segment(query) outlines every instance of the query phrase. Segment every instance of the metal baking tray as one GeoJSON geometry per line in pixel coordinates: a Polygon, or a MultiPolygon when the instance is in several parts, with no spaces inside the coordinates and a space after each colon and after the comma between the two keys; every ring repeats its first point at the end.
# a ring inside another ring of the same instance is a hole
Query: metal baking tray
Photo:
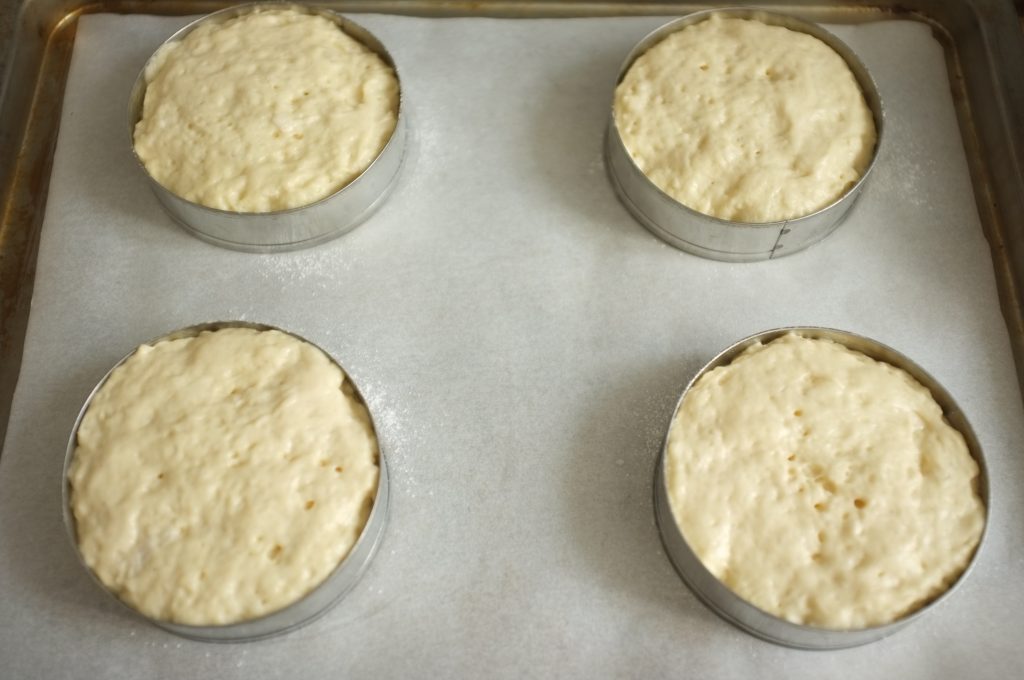
{"type": "MultiPolygon", "coordinates": [[[[599,247],[613,246],[649,269],[618,268],[617,252],[600,252],[591,272],[622,273],[621,288],[629,289],[627,275],[641,277],[651,268],[649,263],[708,274],[704,283],[736,277],[756,286],[758,277],[785,279],[786,267],[798,267],[822,255],[846,270],[877,277],[877,269],[843,261],[836,249],[847,235],[839,232],[809,252],[768,264],[728,265],[731,270],[706,270],[704,262],[663,245],[632,221],[624,210],[613,214],[616,225],[602,224],[602,215],[594,211],[619,209],[604,173],[600,170],[601,132],[571,142],[595,158],[582,158],[542,177],[550,183],[543,188],[561,201],[552,207],[564,209],[553,218],[565,223],[546,225],[556,235],[545,250],[523,241],[518,233],[501,234],[500,244],[516,246],[505,251],[497,251],[493,234],[455,221],[417,230],[419,214],[401,213],[409,222],[387,232],[394,240],[382,244],[380,232],[369,225],[301,259],[256,260],[252,255],[230,253],[246,266],[286,274],[283,278],[267,278],[259,290],[271,296],[301,288],[292,284],[317,278],[317,267],[351,267],[354,274],[379,283],[389,296],[370,311],[347,305],[350,318],[329,318],[334,335],[320,334],[333,352],[350,340],[360,351],[351,366],[387,437],[402,432],[401,445],[393,449],[393,516],[381,554],[349,600],[315,625],[279,640],[247,646],[247,650],[212,651],[186,641],[177,658],[175,641],[158,637],[162,632],[131,628],[84,594],[80,584],[63,572],[72,554],[59,556],[51,566],[64,579],[54,593],[34,593],[54,608],[8,623],[0,642],[9,646],[43,615],[54,628],[76,619],[58,619],[66,601],[74,614],[97,622],[76,631],[75,642],[115,629],[125,636],[95,643],[96,655],[74,660],[83,676],[109,648],[120,652],[110,662],[127,663],[122,655],[127,648],[139,652],[140,665],[134,675],[166,675],[185,667],[153,666],[170,660],[222,671],[228,663],[257,678],[285,672],[281,653],[313,675],[369,675],[368,657],[387,660],[393,675],[489,675],[474,659],[498,662],[495,675],[631,675],[653,669],[656,675],[678,674],[682,667],[660,666],[646,635],[653,621],[693,636],[679,639],[676,659],[689,657],[694,673],[706,674],[701,650],[720,640],[731,645],[731,659],[749,663],[747,674],[755,674],[761,663],[822,666],[822,675],[837,674],[849,664],[869,672],[875,656],[890,660],[911,653],[904,641],[922,642],[920,636],[956,635],[956,617],[930,617],[939,622],[915,627],[871,647],[871,657],[833,653],[804,658],[767,646],[722,623],[692,599],[658,548],[645,465],[653,461],[651,431],[663,436],[665,422],[660,421],[661,400],[676,397],[689,376],[682,369],[696,369],[695,357],[738,336],[714,318],[695,320],[685,328],[692,336],[665,337],[664,331],[651,344],[656,351],[631,361],[619,351],[619,362],[592,367],[610,348],[629,348],[629,341],[650,337],[656,326],[650,319],[683,314],[686,290],[662,290],[659,297],[637,298],[634,305],[599,298],[615,288],[578,276],[577,271],[561,276],[555,255],[577,263],[599,247]],[[453,253],[462,259],[441,258],[445,273],[462,284],[478,283],[471,299],[456,296],[449,307],[429,306],[432,313],[399,320],[390,308],[428,288],[431,302],[451,291],[432,278],[408,279],[424,269],[372,271],[360,266],[359,258],[387,249],[410,253],[408,263],[440,235],[459,237],[453,253]],[[591,446],[586,459],[562,440],[542,443],[529,450],[536,457],[513,458],[535,429],[585,419],[589,427],[570,433],[591,446]],[[588,321],[601,336],[556,335],[562,316],[574,313],[561,295],[593,286],[594,296],[586,301],[588,321]],[[539,285],[528,279],[475,282],[468,276],[485,266],[500,273],[527,271],[526,263],[550,265],[551,275],[539,285]],[[477,301],[500,313],[507,298],[521,301],[515,318],[495,312],[488,334],[461,322],[477,301]],[[345,642],[362,630],[379,631],[386,622],[385,635],[363,650],[349,666],[345,642]],[[455,350],[419,354],[423,341],[455,333],[466,338],[455,350]],[[408,385],[380,375],[407,364],[423,392],[402,391],[408,385]],[[583,203],[563,190],[586,182],[606,202],[583,203]],[[554,512],[524,525],[519,502],[537,503],[554,512]],[[487,351],[515,346],[520,364],[502,365],[501,376],[489,372],[503,358],[487,351]],[[514,415],[525,412],[532,420],[525,429],[486,410],[495,403],[514,415]],[[614,624],[596,618],[580,620],[586,603],[623,617],[614,624]],[[457,479],[479,495],[446,494],[442,480],[457,479]],[[332,645],[338,666],[326,667],[313,644],[332,645]],[[437,621],[422,605],[443,599],[448,618],[437,621]],[[530,333],[542,330],[566,347],[541,346],[530,333]],[[500,494],[479,482],[489,476],[509,484],[500,494]],[[482,239],[493,249],[482,264],[473,260],[482,239]],[[470,459],[467,443],[477,443],[467,433],[489,435],[487,446],[472,448],[470,459]],[[670,580],[677,588],[656,595],[644,589],[670,580]],[[594,664],[618,654],[623,665],[600,667],[594,664]],[[633,324],[631,333],[616,333],[618,322],[633,324]],[[463,566],[467,548],[476,550],[470,567],[463,566]],[[421,559],[430,539],[432,562],[421,559]],[[557,501],[545,484],[560,485],[557,501]],[[385,285],[397,277],[406,288],[385,285]],[[624,545],[635,550],[625,555],[616,551],[624,545]],[[627,620],[639,608],[645,617],[627,620]],[[587,399],[606,399],[599,408],[587,399]],[[532,606],[528,623],[520,617],[532,606]],[[546,552],[542,557],[533,548],[540,545],[546,552]],[[311,264],[312,272],[295,270],[311,264]]],[[[963,193],[962,204],[974,225],[978,217],[985,233],[1000,296],[1000,307],[1017,363],[1017,376],[1022,365],[1022,313],[1019,294],[1024,274],[1024,95],[1017,75],[1024,72],[1024,45],[1012,8],[1005,1],[776,3],[767,8],[832,25],[903,19],[924,23],[936,38],[947,67],[957,121],[971,175],[972,200],[963,193]]],[[[228,2],[162,2],[162,0],[77,4],[57,0],[24,0],[6,26],[7,61],[2,103],[0,186],[4,189],[4,211],[0,214],[0,290],[4,291],[0,330],[0,427],[5,427],[24,347],[28,367],[39,343],[24,345],[33,283],[38,284],[31,333],[39,341],[40,299],[54,290],[45,276],[35,277],[35,263],[78,17],[84,12],[200,14],[226,6],[228,2]]],[[[617,17],[622,15],[676,16],[708,5],[686,3],[348,1],[329,5],[346,13],[380,12],[428,17],[617,17]]],[[[0,502],[24,501],[9,523],[0,520],[0,535],[8,536],[7,528],[59,523],[58,503],[29,483],[0,502]]],[[[1004,581],[1015,581],[997,562],[985,562],[1010,555],[1020,542],[1007,546],[994,531],[990,549],[969,584],[971,588],[948,604],[959,605],[994,596],[982,588],[1004,575],[1004,581]]],[[[430,159],[421,154],[431,138],[414,139],[411,162],[385,213],[432,179],[430,159]]],[[[884,339],[940,376],[950,371],[928,351],[955,336],[954,330],[926,328],[935,333],[912,338],[919,344],[884,339]]],[[[0,456],[0,481],[9,492],[14,472],[27,473],[38,483],[49,468],[14,445],[0,456]]],[[[39,386],[55,399],[80,403],[75,385],[95,384],[94,365],[39,386]]],[[[1011,422],[1020,415],[998,403],[963,402],[983,438],[995,412],[1011,422]]],[[[105,334],[101,324],[81,339],[98,365],[110,366],[97,349],[128,343],[115,331],[105,334]]],[[[309,333],[303,313],[289,311],[294,299],[283,299],[268,320],[309,333]]],[[[555,110],[562,116],[554,127],[546,115],[553,111],[536,110],[537,126],[529,131],[576,134],[564,115],[571,107],[555,110]]],[[[994,485],[1021,479],[1008,455],[992,457],[994,485]]],[[[1008,376],[1010,368],[1004,339],[992,375],[1011,391],[1021,384],[1008,376]]],[[[512,196],[493,193],[495,204],[467,218],[482,221],[514,206],[512,196]]],[[[969,660],[972,669],[984,655],[1002,660],[1002,669],[1023,659],[982,646],[969,660]]],[[[336,303],[347,291],[309,286],[316,295],[336,303]]],[[[216,256],[201,250],[187,251],[205,262],[223,255],[219,250],[198,242],[183,246],[217,250],[216,256]]],[[[31,676],[21,654],[12,654],[11,675],[31,676]]],[[[10,442],[27,432],[22,418],[10,420],[10,442]]],[[[93,309],[87,297],[68,300],[66,309],[93,309]]],[[[65,434],[59,407],[47,425],[65,434]]],[[[58,648],[52,650],[65,666],[76,651],[58,648]]],[[[248,307],[244,294],[235,319],[259,312],[248,307]]],[[[24,572],[36,566],[21,557],[9,561],[24,572]]],[[[973,254],[987,256],[976,228],[973,254]]],[[[608,71],[609,93],[615,67],[629,50],[624,48],[608,71]]],[[[885,292],[881,279],[865,279],[862,285],[885,292]]],[[[783,322],[831,323],[831,319],[778,319],[783,322]]],[[[51,639],[46,628],[30,629],[41,642],[51,639]]],[[[1017,408],[1017,396],[1001,392],[1009,408],[1017,408]]],[[[745,310],[721,310],[733,323],[745,310]]],[[[996,453],[1008,454],[1013,441],[1003,440],[996,453]]],[[[528,149],[524,157],[544,157],[543,150],[528,149]]],[[[8,572],[0,568],[0,585],[9,585],[8,572]]],[[[994,292],[985,301],[996,317],[994,292]]],[[[875,334],[872,329],[847,325],[858,333],[875,334]]],[[[44,235],[44,246],[52,246],[51,230],[44,235]]],[[[33,430],[35,442],[50,435],[33,430]]],[[[999,507],[994,528],[1003,529],[999,507]]],[[[20,385],[16,412],[23,413],[20,385]]],[[[942,273],[914,271],[924,278],[942,273]]],[[[481,188],[467,182],[466,193],[481,188]]],[[[885,253],[898,262],[902,253],[885,253]]],[[[181,317],[182,309],[165,311],[181,317]]]]}

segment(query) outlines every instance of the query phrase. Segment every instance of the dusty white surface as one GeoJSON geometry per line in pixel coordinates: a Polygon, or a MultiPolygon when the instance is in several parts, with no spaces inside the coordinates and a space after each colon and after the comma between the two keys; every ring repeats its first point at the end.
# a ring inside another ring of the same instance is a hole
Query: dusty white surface
{"type": "Polygon", "coordinates": [[[1022,409],[986,244],[978,220],[940,47],[927,26],[900,22],[835,27],[871,68],[888,107],[887,144],[853,217],[820,245],[781,260],[743,265],[706,261],[664,245],[633,221],[614,197],[600,158],[616,72],[633,43],[664,20],[653,18],[537,21],[356,17],[388,45],[404,77],[413,134],[409,159],[394,195],[371,220],[337,241],[303,253],[257,256],[218,249],[189,236],[163,213],[129,154],[125,118],[129,87],[153,48],[188,19],[88,15],[79,27],[43,234],[24,365],[0,466],[0,649],[4,678],[153,677],[289,678],[368,677],[789,677],[1005,678],[1018,676],[1024,662],[1018,634],[1024,624],[1024,471],[1022,409]],[[877,338],[904,352],[944,383],[968,414],[992,466],[993,511],[988,539],[977,569],[954,597],[910,628],[866,648],[827,653],[796,652],[759,641],[721,621],[683,586],[662,551],[650,502],[655,462],[679,393],[696,370],[719,350],[750,333],[791,323],[836,326],[877,338]],[[244,645],[209,645],[180,639],[133,618],[98,590],[76,562],[60,521],[61,466],[68,433],[87,394],[114,362],[138,343],[185,324],[231,316],[292,328],[339,358],[373,408],[392,473],[392,511],[381,549],[363,579],[339,606],[314,624],[285,637],[244,645]]]}

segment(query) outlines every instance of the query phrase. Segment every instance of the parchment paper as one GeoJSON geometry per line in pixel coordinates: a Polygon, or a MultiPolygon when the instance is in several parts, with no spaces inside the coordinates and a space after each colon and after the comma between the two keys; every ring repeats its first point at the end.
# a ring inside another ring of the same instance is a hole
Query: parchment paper
{"type": "Polygon", "coordinates": [[[1022,409],[988,251],[979,223],[940,46],[922,23],[888,22],[833,29],[859,53],[877,80],[887,108],[887,137],[877,169],[851,219],[823,243],[798,255],[759,264],[721,264],[678,252],[649,234],[618,204],[603,170],[602,141],[615,75],[630,46],[663,19],[501,20],[356,16],[390,48],[403,77],[413,135],[410,154],[395,194],[371,221],[328,245],[293,254],[253,255],[223,250],[194,239],[165,216],[130,157],[125,118],[129,88],[148,55],[187,18],[94,15],[80,20],[48,201],[24,362],[0,469],[0,671],[4,678],[576,677],[1011,678],[1024,669],[1022,409]],[[677,577],[661,548],[650,501],[655,461],[676,400],[690,376],[719,350],[750,333],[791,323],[834,326],[871,336],[908,354],[945,384],[971,418],[989,460],[994,501],[987,545],[974,574],[954,597],[903,632],[866,648],[827,653],[798,652],[764,643],[728,625],[697,601],[677,577]],[[97,588],[76,562],[61,523],[61,465],[70,428],[85,397],[108,368],[135,345],[183,325],[232,317],[281,325],[316,341],[340,360],[369,399],[392,470],[393,509],[381,550],[356,588],[323,619],[290,635],[252,644],[218,645],[185,641],[128,615],[97,588]]]}

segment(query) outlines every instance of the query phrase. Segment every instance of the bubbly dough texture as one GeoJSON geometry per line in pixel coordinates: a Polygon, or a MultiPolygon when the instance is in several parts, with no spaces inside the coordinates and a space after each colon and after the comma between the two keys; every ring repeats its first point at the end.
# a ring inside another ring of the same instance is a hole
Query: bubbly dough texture
{"type": "Polygon", "coordinates": [[[85,562],[108,588],[131,606],[150,618],[191,625],[222,625],[255,618],[287,606],[320,584],[348,553],[359,536],[374,501],[379,471],[376,439],[366,409],[357,401],[340,370],[322,351],[283,332],[225,329],[143,347],[112,373],[92,401],[80,427],[69,476],[78,543],[85,562]]]}
{"type": "Polygon", "coordinates": [[[916,610],[945,591],[965,569],[979,542],[986,514],[977,491],[979,468],[960,433],[947,423],[929,391],[905,372],[834,343],[790,334],[766,345],[755,345],[728,365],[706,373],[687,394],[670,429],[666,466],[669,496],[675,518],[691,548],[714,575],[737,594],[763,610],[796,623],[834,629],[855,629],[888,623],[916,610]]]}
{"type": "Polygon", "coordinates": [[[715,16],[666,37],[635,61],[615,91],[614,123],[632,159],[654,184],[687,207],[721,219],[757,223],[779,221],[807,215],[831,204],[858,181],[873,158],[876,136],[874,120],[856,80],[843,59],[824,43],[810,35],[755,21],[715,16]]]}
{"type": "Polygon", "coordinates": [[[344,187],[366,169],[388,142],[397,122],[399,86],[394,72],[379,56],[343,32],[328,19],[290,9],[252,12],[222,23],[201,25],[180,41],[167,44],[156,53],[147,68],[143,116],[134,129],[135,151],[153,178],[176,195],[209,207],[240,212],[268,212],[308,205],[344,187]]]}

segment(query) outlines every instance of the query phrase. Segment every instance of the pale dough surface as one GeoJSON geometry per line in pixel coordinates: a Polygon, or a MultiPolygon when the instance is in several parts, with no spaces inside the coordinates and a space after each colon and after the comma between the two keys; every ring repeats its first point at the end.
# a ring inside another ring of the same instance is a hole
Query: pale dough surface
{"type": "Polygon", "coordinates": [[[394,71],[377,55],[346,34],[326,18],[291,10],[255,11],[223,23],[201,25],[183,39],[161,47],[147,68],[143,116],[135,128],[135,150],[151,175],[166,188],[184,198],[209,207],[241,212],[267,212],[306,205],[329,195],[351,182],[374,160],[390,138],[397,121],[399,87],[394,71]]]}
{"type": "Polygon", "coordinates": [[[687,394],[670,430],[666,465],[672,513],[691,547],[710,571],[736,593],[763,610],[794,622],[828,628],[847,629],[883,624],[910,613],[946,590],[968,564],[982,533],[986,512],[976,490],[979,468],[960,433],[947,423],[930,392],[905,372],[827,340],[813,340],[790,334],[766,345],[755,345],[727,366],[706,373],[687,394]]]}
{"type": "Polygon", "coordinates": [[[299,599],[325,579],[349,551],[363,529],[374,499],[379,472],[377,442],[366,410],[351,393],[343,373],[320,349],[278,331],[226,329],[143,347],[113,372],[94,398],[80,426],[69,478],[79,547],[86,563],[105,585],[129,605],[155,619],[195,625],[227,624],[266,615],[299,599]]]}
{"type": "Polygon", "coordinates": [[[830,47],[810,35],[755,21],[715,16],[672,34],[638,57],[616,89],[613,108],[616,127],[633,161],[655,185],[686,206],[719,218],[743,222],[772,222],[804,216],[833,203],[864,174],[873,156],[876,139],[875,123],[857,82],[843,59],[830,47]]]}

